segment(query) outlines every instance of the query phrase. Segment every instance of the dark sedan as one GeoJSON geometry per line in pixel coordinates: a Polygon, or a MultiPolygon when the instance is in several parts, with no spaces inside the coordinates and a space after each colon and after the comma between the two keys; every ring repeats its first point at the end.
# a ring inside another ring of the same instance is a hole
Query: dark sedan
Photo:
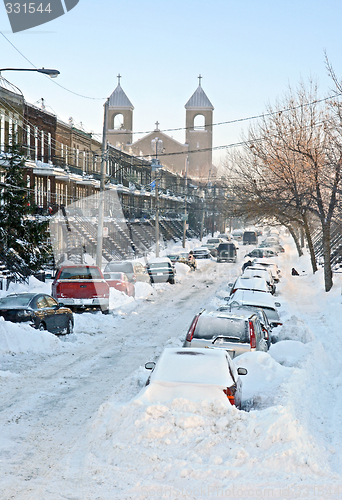
{"type": "Polygon", "coordinates": [[[21,293],[17,294],[10,294],[0,300],[0,314],[6,321],[10,321],[15,323],[28,322],[31,326],[40,330],[47,330],[52,333],[59,334],[67,334],[72,333],[74,324],[73,315],[72,311],[68,308],[57,302],[54,298],[49,295],[41,293],[21,293]]]}

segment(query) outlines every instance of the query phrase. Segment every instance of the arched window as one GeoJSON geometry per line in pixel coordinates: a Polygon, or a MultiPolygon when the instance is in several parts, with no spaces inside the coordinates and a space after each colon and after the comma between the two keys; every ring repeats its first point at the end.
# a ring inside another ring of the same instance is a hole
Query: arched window
{"type": "Polygon", "coordinates": [[[194,119],[194,130],[204,130],[205,128],[205,117],[202,115],[196,115],[194,119]]]}
{"type": "Polygon", "coordinates": [[[114,120],[113,127],[115,130],[119,130],[124,128],[124,119],[123,114],[117,114],[116,116],[115,114],[114,120]]]}

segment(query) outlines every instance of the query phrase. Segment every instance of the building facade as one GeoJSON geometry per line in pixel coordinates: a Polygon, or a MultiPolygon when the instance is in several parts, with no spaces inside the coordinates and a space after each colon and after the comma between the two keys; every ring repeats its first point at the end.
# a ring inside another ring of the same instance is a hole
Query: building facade
{"type": "Polygon", "coordinates": [[[199,84],[196,90],[185,105],[185,140],[184,145],[158,128],[160,123],[156,122],[155,130],[138,140],[133,142],[133,106],[123,90],[120,83],[121,76],[118,74],[118,85],[109,98],[109,103],[106,130],[107,141],[114,146],[140,157],[150,159],[158,156],[162,165],[168,168],[172,172],[188,176],[197,180],[207,180],[213,168],[212,161],[213,127],[213,115],[214,107],[206,95],[201,85],[201,74],[199,78],[199,84]]]}

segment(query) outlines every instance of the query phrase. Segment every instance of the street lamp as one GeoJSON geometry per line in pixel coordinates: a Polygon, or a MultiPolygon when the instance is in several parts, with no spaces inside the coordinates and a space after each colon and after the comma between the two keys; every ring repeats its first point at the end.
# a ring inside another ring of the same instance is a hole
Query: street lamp
{"type": "Polygon", "coordinates": [[[60,73],[59,71],[54,69],[36,68],[31,68],[27,69],[21,68],[4,68],[0,69],[0,76],[2,71],[32,71],[44,74],[49,76],[52,78],[53,78],[57,77],[60,73]]]}

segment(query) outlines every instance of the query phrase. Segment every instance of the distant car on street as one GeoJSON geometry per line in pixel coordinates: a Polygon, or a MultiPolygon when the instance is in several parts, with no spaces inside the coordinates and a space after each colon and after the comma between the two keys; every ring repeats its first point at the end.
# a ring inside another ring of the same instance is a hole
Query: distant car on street
{"type": "Polygon", "coordinates": [[[55,334],[68,334],[72,333],[74,324],[73,314],[71,310],[60,303],[51,296],[47,294],[39,293],[18,293],[16,294],[10,294],[0,299],[0,315],[7,321],[15,323],[20,323],[24,322],[37,329],[42,330],[46,330],[55,334]]]}
{"type": "Polygon", "coordinates": [[[135,296],[135,288],[134,284],[129,281],[127,276],[125,273],[117,272],[111,273],[104,273],[104,278],[107,282],[109,286],[127,294],[128,296],[133,297],[135,296]]]}
{"type": "Polygon", "coordinates": [[[231,242],[225,241],[227,242],[220,243],[217,249],[217,262],[236,262],[237,258],[237,251],[236,247],[234,243],[230,241],[231,242]]]}
{"type": "Polygon", "coordinates": [[[152,258],[148,261],[146,266],[148,274],[150,278],[151,283],[166,282],[173,284],[175,283],[175,269],[170,259],[166,257],[159,257],[157,258],[152,258]]]}
{"type": "Polygon", "coordinates": [[[211,259],[212,256],[208,248],[200,247],[199,248],[195,248],[193,251],[193,256],[194,254],[195,259],[211,259]]]}

